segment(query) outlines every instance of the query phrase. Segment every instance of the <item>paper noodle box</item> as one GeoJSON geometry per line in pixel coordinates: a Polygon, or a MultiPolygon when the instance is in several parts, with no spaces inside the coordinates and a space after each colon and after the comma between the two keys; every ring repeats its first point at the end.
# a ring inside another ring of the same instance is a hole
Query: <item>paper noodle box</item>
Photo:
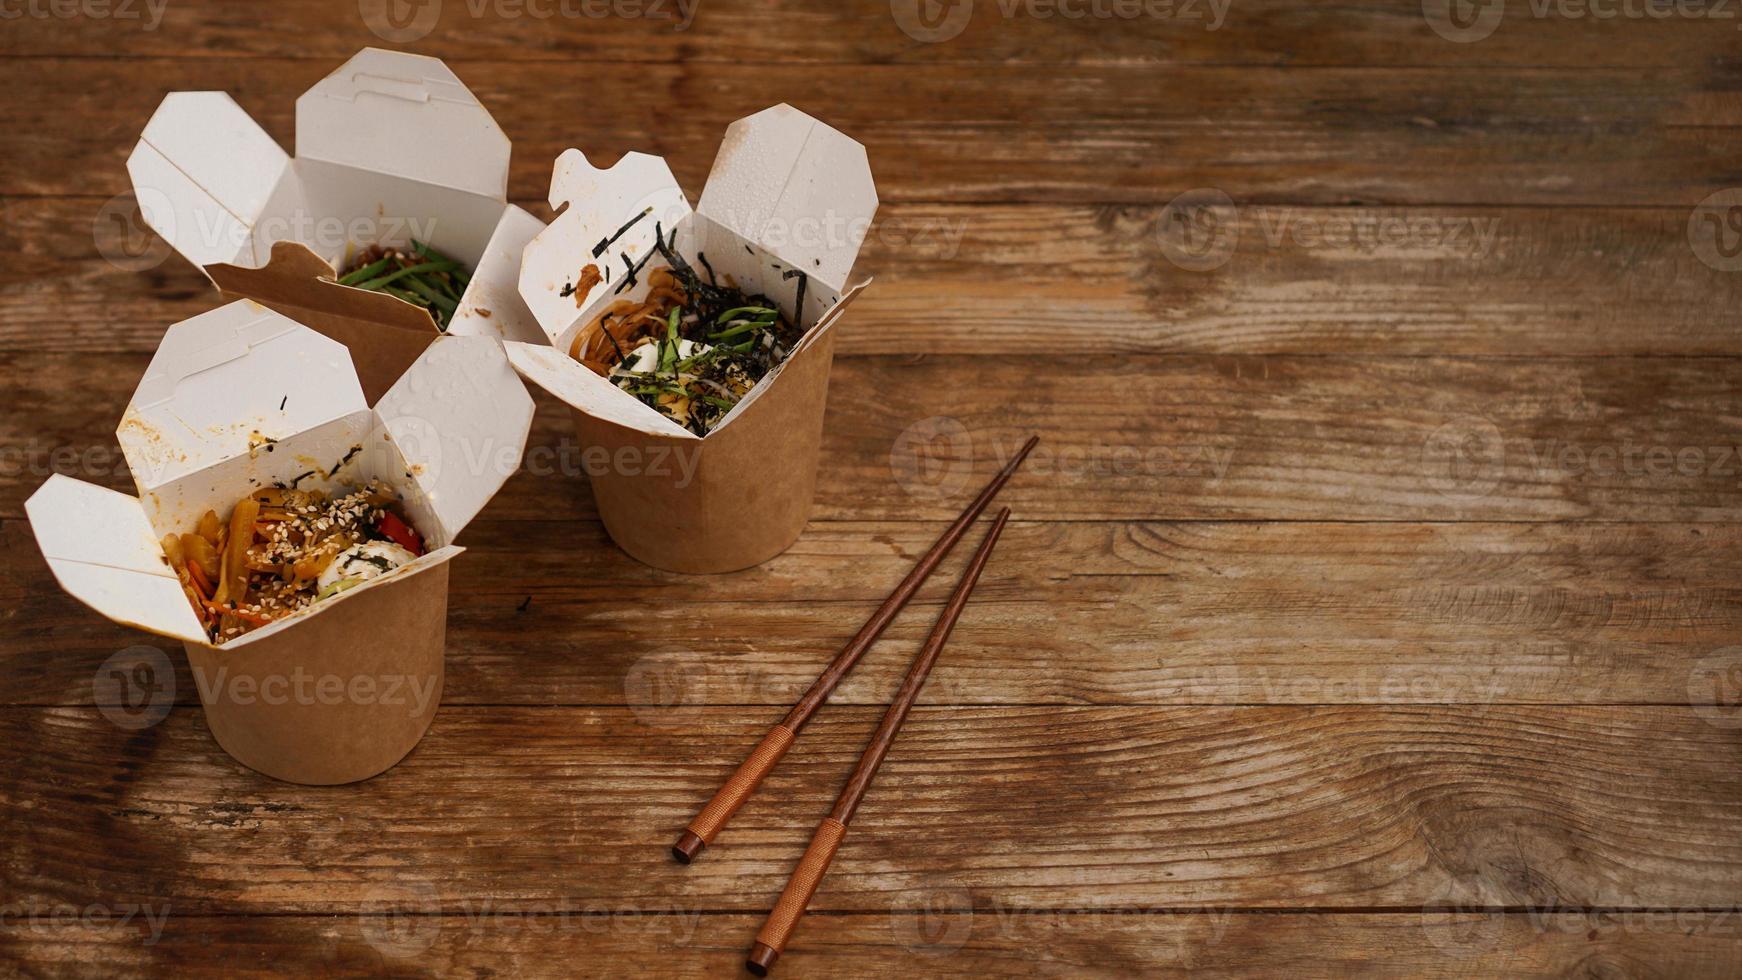
{"type": "Polygon", "coordinates": [[[804,529],[812,502],[833,346],[831,330],[863,284],[845,285],[878,203],[864,146],[790,106],[779,105],[738,121],[728,129],[698,206],[693,211],[663,159],[632,152],[607,169],[595,168],[578,149],[565,151],[555,163],[549,203],[563,212],[525,248],[518,285],[549,344],[509,343],[507,352],[516,369],[572,407],[601,518],[615,541],[630,555],[654,567],[683,572],[721,572],[755,565],[784,551],[804,529]],[[752,294],[766,294],[804,334],[785,361],[758,382],[705,437],[696,436],[570,357],[575,342],[612,304],[646,297],[650,272],[669,264],[655,246],[661,240],[689,264],[752,294]]]}
{"type": "Polygon", "coordinates": [[[449,561],[462,551],[452,541],[518,466],[533,412],[532,401],[494,338],[445,336],[429,346],[372,410],[365,402],[346,347],[254,302],[242,300],[169,327],[118,428],[118,438],[140,494],[137,498],[59,475],[50,478],[25,504],[31,525],[52,572],[66,591],[115,622],[182,641],[213,736],[237,761],[275,778],[310,784],[337,784],[368,778],[392,766],[416,745],[433,716],[441,694],[449,561]],[[341,491],[377,478],[396,491],[428,551],[410,563],[222,644],[212,645],[160,543],[165,534],[191,532],[208,509],[225,519],[236,501],[258,488],[280,485],[341,491]]]}
{"type": "Polygon", "coordinates": [[[429,57],[366,48],[296,100],[296,156],[290,157],[224,92],[175,92],[162,100],[127,162],[144,221],[210,278],[227,299],[252,298],[350,347],[366,397],[376,400],[440,333],[428,310],[388,293],[338,285],[335,280],[351,256],[372,244],[407,246],[414,237],[467,266],[472,274],[446,332],[526,340],[543,338],[515,288],[521,253],[543,222],[505,200],[511,146],[488,112],[442,62],[429,57]]]}

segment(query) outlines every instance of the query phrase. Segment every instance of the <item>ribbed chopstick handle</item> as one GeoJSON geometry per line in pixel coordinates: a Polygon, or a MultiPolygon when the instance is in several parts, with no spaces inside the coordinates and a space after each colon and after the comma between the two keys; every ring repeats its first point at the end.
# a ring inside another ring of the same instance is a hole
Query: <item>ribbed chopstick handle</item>
{"type": "Polygon", "coordinates": [[[707,845],[711,843],[719,831],[746,801],[790,747],[795,737],[794,731],[783,724],[773,727],[704,808],[693,819],[672,850],[675,859],[687,864],[707,845]]]}
{"type": "Polygon", "coordinates": [[[830,816],[820,823],[809,845],[765,923],[757,935],[748,965],[756,972],[758,967],[764,972],[784,950],[818,887],[846,833],[846,825],[830,816]]]}

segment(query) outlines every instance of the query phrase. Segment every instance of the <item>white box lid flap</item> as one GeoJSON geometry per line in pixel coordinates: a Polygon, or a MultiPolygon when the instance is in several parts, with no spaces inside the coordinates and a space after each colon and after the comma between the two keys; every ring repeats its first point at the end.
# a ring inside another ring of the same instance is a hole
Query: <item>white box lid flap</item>
{"type": "Polygon", "coordinates": [[[289,158],[280,146],[225,92],[176,92],[167,94],[151,118],[129,158],[127,165],[144,221],[182,255],[198,265],[235,261],[250,249],[250,233],[284,175],[289,158]]]}
{"type": "Polygon", "coordinates": [[[367,408],[348,350],[343,345],[257,303],[243,299],[173,325],[166,332],[116,433],[137,484],[144,491],[260,447],[263,438],[276,440],[367,408]]]}
{"type": "Polygon", "coordinates": [[[837,293],[846,282],[879,202],[864,145],[789,105],[781,104],[737,121],[728,128],[696,210],[784,262],[828,284],[837,293]]]}
{"type": "Polygon", "coordinates": [[[508,139],[484,107],[442,61],[434,58],[367,47],[298,98],[296,105],[296,151],[299,159],[313,159],[505,199],[511,147],[508,139]]]}
{"type": "Polygon", "coordinates": [[[423,492],[449,543],[468,524],[519,467],[535,405],[508,360],[500,340],[479,336],[447,336],[436,340],[378,402],[374,412],[407,463],[410,477],[423,492]]]}
{"type": "Polygon", "coordinates": [[[520,295],[552,343],[556,343],[573,323],[610,301],[625,271],[622,255],[637,265],[655,248],[656,229],[669,240],[675,226],[691,212],[688,202],[663,158],[635,152],[626,154],[608,169],[595,168],[580,150],[568,149],[554,163],[549,202],[561,214],[525,248],[519,278],[520,295]],[[603,278],[581,297],[562,295],[563,286],[578,283],[581,269],[590,264],[599,266],[603,278]]]}
{"type": "Polygon", "coordinates": [[[140,502],[131,496],[60,475],[51,476],[26,502],[25,509],[36,539],[55,578],[68,593],[115,622],[187,641],[206,642],[206,635],[174,571],[169,566],[140,502]]]}

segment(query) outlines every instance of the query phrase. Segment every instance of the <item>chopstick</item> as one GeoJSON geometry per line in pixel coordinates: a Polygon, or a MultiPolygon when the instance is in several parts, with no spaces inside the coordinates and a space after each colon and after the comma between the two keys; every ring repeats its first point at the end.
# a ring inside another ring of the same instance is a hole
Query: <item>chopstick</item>
{"type": "Polygon", "coordinates": [[[999,513],[918,655],[827,818],[820,823],[809,845],[749,951],[745,967],[756,976],[766,976],[787,945],[845,835],[847,827],[908,714],[965,605],[1010,515],[1007,506],[999,513]]]}
{"type": "Polygon", "coordinates": [[[771,729],[706,806],[692,820],[670,851],[679,863],[689,864],[714,838],[781,759],[803,727],[993,499],[1038,442],[1038,436],[1032,436],[935,543],[839,653],[777,726],[771,729]]]}

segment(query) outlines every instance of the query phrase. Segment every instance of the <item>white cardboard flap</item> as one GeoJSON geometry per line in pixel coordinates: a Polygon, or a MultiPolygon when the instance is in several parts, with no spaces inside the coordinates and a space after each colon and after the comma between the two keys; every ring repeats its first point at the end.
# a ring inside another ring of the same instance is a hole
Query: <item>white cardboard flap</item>
{"type": "Polygon", "coordinates": [[[570,327],[613,299],[631,264],[639,267],[655,249],[656,233],[670,238],[675,227],[691,213],[689,205],[664,159],[641,153],[628,153],[607,169],[594,168],[580,150],[568,149],[557,158],[553,170],[549,204],[563,212],[525,248],[519,276],[519,293],[552,344],[560,342],[570,327]],[[589,264],[599,269],[597,283],[577,296],[573,291],[589,264]]]}
{"type": "Polygon", "coordinates": [[[792,266],[806,271],[838,292],[849,275],[879,202],[863,145],[789,105],[781,104],[739,120],[728,128],[696,210],[792,266]]]}
{"type": "Polygon", "coordinates": [[[378,421],[401,453],[412,481],[416,484],[441,527],[443,543],[450,543],[519,467],[535,405],[511,366],[500,342],[488,337],[445,336],[433,343],[381,399],[374,410],[378,421]]]}
{"type": "Polygon", "coordinates": [[[37,542],[56,579],[68,593],[115,622],[187,641],[205,642],[205,634],[138,501],[133,497],[60,475],[51,476],[26,502],[25,509],[37,542]]]}
{"type": "Polygon", "coordinates": [[[699,438],[558,350],[546,345],[511,342],[505,345],[510,360],[517,372],[574,408],[593,417],[644,433],[686,439],[699,438]]]}
{"type": "Polygon", "coordinates": [[[522,257],[526,247],[545,227],[542,221],[517,206],[509,205],[503,212],[482,256],[473,268],[471,279],[458,309],[448,325],[447,334],[454,336],[483,336],[530,342],[543,341],[544,334],[519,293],[519,276],[522,257]]]}
{"type": "Polygon", "coordinates": [[[485,108],[439,59],[367,47],[302,95],[296,103],[296,156],[505,199],[510,155],[510,142],[485,108]]]}
{"type": "Polygon", "coordinates": [[[148,123],[127,164],[145,222],[181,254],[201,266],[217,262],[232,263],[248,255],[251,230],[286,173],[288,155],[227,94],[220,92],[175,92],[166,96],[148,123]]]}
{"type": "Polygon", "coordinates": [[[243,299],[176,324],[167,329],[116,434],[141,492],[258,448],[267,439],[280,439],[367,408],[347,348],[261,305],[243,299]]]}

